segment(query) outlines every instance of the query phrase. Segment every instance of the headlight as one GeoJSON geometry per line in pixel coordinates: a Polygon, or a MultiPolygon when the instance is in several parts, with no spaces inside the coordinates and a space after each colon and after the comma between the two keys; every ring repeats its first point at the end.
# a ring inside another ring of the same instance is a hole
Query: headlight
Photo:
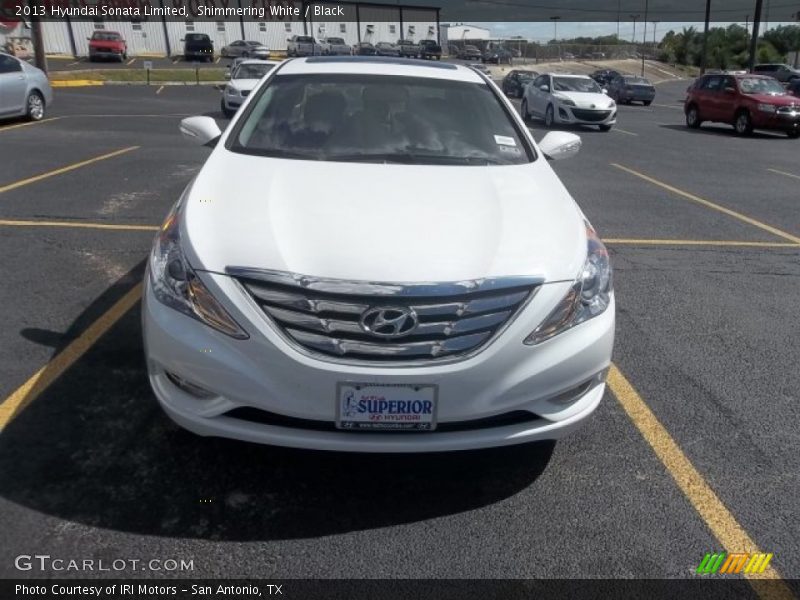
{"type": "Polygon", "coordinates": [[[238,90],[230,86],[226,86],[226,94],[232,96],[238,96],[239,94],[238,90]]]}
{"type": "Polygon", "coordinates": [[[762,103],[758,104],[758,110],[762,112],[773,113],[777,112],[777,107],[774,105],[762,103]]]}
{"type": "Polygon", "coordinates": [[[562,104],[566,106],[576,106],[575,102],[569,98],[565,96],[558,94],[554,94],[554,98],[556,99],[562,104]]]}
{"type": "Polygon", "coordinates": [[[181,202],[179,202],[166,219],[157,236],[150,256],[149,267],[150,281],[156,299],[170,307],[202,322],[218,331],[237,339],[248,339],[248,335],[216,300],[188,264],[180,247],[179,219],[181,202]]]}
{"type": "Polygon", "coordinates": [[[588,255],[581,273],[564,298],[536,330],[525,339],[525,344],[534,345],[549,339],[558,334],[603,313],[609,306],[613,289],[611,264],[607,250],[591,226],[587,222],[587,235],[588,255]]]}

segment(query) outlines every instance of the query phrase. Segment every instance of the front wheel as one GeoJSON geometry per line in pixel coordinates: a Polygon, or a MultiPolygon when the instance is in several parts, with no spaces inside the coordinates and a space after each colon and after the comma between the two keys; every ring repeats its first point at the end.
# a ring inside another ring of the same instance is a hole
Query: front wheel
{"type": "Polygon", "coordinates": [[[235,111],[228,108],[225,104],[224,98],[220,103],[221,105],[221,111],[224,115],[225,117],[229,119],[233,117],[235,115],[235,111]]]}
{"type": "Polygon", "coordinates": [[[753,130],[752,119],[747,111],[741,111],[737,116],[734,125],[737,134],[741,136],[746,136],[751,134],[753,130]]]}
{"type": "Polygon", "coordinates": [[[29,120],[34,121],[39,121],[45,116],[45,104],[42,95],[37,91],[32,91],[28,97],[26,104],[26,115],[29,120]]]}
{"type": "Polygon", "coordinates": [[[521,115],[523,119],[523,120],[527,122],[530,118],[530,114],[528,108],[527,100],[523,98],[521,105],[521,115]]]}
{"type": "Polygon", "coordinates": [[[545,115],[545,127],[549,128],[553,127],[555,121],[554,116],[554,109],[553,105],[548,105],[545,115]]]}

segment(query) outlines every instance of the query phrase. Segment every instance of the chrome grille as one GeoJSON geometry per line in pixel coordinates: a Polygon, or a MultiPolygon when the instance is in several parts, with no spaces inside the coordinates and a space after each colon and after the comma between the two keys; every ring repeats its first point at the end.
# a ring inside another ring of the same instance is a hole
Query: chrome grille
{"type": "Polygon", "coordinates": [[[542,279],[534,276],[483,279],[458,282],[413,284],[364,282],[317,278],[283,272],[231,267],[226,271],[237,280],[290,342],[309,352],[344,359],[387,362],[426,361],[458,357],[475,352],[500,333],[532,296],[542,279]],[[407,314],[417,325],[406,333],[376,333],[363,325],[366,314],[375,312],[407,314]]]}

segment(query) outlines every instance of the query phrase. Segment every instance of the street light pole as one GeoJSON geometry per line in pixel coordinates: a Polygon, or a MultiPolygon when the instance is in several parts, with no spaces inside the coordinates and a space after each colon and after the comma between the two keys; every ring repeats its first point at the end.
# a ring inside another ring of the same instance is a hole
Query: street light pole
{"type": "Polygon", "coordinates": [[[753,29],[750,44],[748,65],[748,69],[751,73],[755,67],[759,29],[761,19],[763,0],[756,0],[755,11],[753,18],[753,29]]]}
{"type": "Polygon", "coordinates": [[[701,60],[700,74],[705,74],[707,63],[707,49],[710,20],[710,16],[711,0],[706,0],[705,17],[704,31],[701,60]]]}
{"type": "Polygon", "coordinates": [[[630,14],[632,15],[629,15],[633,22],[633,27],[632,42],[635,46],[636,28],[636,22],[640,15],[636,15],[630,14]]]}
{"type": "Polygon", "coordinates": [[[642,57],[641,76],[644,77],[645,73],[645,54],[647,31],[647,21],[649,6],[649,0],[645,0],[645,10],[643,22],[643,31],[644,29],[643,38],[643,45],[641,53],[642,57]]]}
{"type": "Polygon", "coordinates": [[[556,44],[558,55],[559,61],[561,57],[560,46],[558,46],[557,29],[557,23],[559,19],[560,21],[561,16],[552,16],[551,15],[550,20],[552,20],[554,24],[554,41],[556,44]]]}

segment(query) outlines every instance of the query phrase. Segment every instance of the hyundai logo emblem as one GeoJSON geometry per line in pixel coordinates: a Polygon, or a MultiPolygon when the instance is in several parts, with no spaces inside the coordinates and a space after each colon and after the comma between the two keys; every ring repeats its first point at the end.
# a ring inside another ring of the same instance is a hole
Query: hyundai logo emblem
{"type": "Polygon", "coordinates": [[[366,333],[385,338],[393,338],[407,335],[414,331],[418,324],[418,317],[414,310],[408,307],[371,307],[362,314],[360,320],[360,326],[366,333]]]}

